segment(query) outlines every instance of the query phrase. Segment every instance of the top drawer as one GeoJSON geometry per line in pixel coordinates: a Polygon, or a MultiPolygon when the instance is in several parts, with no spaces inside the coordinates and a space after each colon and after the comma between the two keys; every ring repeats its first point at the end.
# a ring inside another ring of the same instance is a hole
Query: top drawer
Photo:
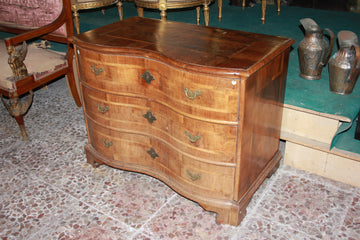
{"type": "Polygon", "coordinates": [[[238,114],[238,109],[240,86],[239,80],[214,77],[205,75],[187,72],[182,69],[173,67],[167,64],[147,58],[121,55],[108,55],[97,52],[79,48],[77,50],[77,58],[81,83],[97,90],[104,91],[108,93],[136,97],[140,97],[155,101],[171,108],[175,111],[196,119],[221,123],[237,124],[238,114]]]}

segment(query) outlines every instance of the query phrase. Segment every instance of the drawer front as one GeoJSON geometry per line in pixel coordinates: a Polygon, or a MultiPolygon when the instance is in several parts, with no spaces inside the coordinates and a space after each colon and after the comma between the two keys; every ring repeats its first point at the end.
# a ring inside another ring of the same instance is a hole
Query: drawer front
{"type": "Polygon", "coordinates": [[[115,167],[127,169],[146,173],[154,176],[164,181],[181,192],[181,189],[186,189],[196,195],[200,195],[209,196],[213,198],[229,199],[233,199],[234,168],[230,167],[220,166],[195,160],[180,153],[165,143],[143,135],[118,132],[98,125],[88,119],[88,126],[91,145],[100,153],[113,160],[110,164],[115,167]]]}
{"type": "Polygon", "coordinates": [[[237,126],[229,125],[217,124],[196,120],[182,115],[159,103],[140,98],[109,94],[93,90],[84,86],[82,89],[84,97],[84,104],[86,111],[86,115],[100,125],[105,126],[120,132],[125,132],[138,133],[159,139],[169,144],[174,148],[181,152],[191,155],[197,158],[202,158],[212,162],[220,162],[231,165],[235,163],[235,158],[237,130],[237,126]]]}
{"type": "Polygon", "coordinates": [[[113,55],[106,55],[80,48],[78,56],[81,81],[85,84],[95,89],[111,93],[132,96],[142,97],[156,101],[175,109],[185,115],[188,115],[201,120],[224,122],[237,122],[238,118],[238,107],[239,91],[240,85],[238,80],[220,78],[197,74],[188,72],[151,59],[136,57],[113,55]]]}

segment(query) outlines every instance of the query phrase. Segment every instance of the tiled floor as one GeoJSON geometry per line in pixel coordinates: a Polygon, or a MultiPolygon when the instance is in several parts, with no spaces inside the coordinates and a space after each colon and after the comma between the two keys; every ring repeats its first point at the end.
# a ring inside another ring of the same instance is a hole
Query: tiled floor
{"type": "Polygon", "coordinates": [[[205,211],[195,203],[180,196],[158,180],[144,175],[119,170],[104,166],[95,169],[86,163],[83,147],[87,141],[82,109],[77,108],[68,94],[65,80],[61,79],[47,87],[36,92],[33,104],[25,119],[31,141],[19,141],[19,133],[15,120],[10,117],[1,103],[0,111],[0,239],[27,239],[31,240],[50,239],[207,239],[360,239],[360,189],[326,179],[282,165],[277,172],[259,188],[247,209],[248,214],[239,227],[220,225],[215,222],[215,214],[205,211]]]}

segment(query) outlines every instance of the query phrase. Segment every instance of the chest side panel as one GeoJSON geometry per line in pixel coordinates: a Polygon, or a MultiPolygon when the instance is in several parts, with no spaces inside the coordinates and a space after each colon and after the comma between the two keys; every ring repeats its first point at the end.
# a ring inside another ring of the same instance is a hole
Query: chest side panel
{"type": "Polygon", "coordinates": [[[239,161],[237,165],[238,169],[237,176],[237,182],[235,186],[237,200],[239,200],[254,183],[268,166],[267,165],[274,156],[278,154],[282,114],[282,107],[284,98],[286,74],[287,74],[288,50],[275,58],[243,83],[245,91],[242,101],[241,115],[242,123],[239,137],[240,141],[240,147],[241,151],[237,152],[239,161]]]}

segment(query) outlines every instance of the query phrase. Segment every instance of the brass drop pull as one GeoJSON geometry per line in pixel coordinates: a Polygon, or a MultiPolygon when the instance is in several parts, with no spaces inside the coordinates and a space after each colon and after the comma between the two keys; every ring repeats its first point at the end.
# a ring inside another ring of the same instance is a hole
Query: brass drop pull
{"type": "Polygon", "coordinates": [[[102,106],[99,104],[97,104],[98,109],[100,113],[104,114],[105,112],[109,111],[109,107],[107,106],[102,106]]]}
{"type": "Polygon", "coordinates": [[[102,141],[105,147],[108,148],[112,146],[113,144],[112,140],[111,142],[110,140],[109,142],[102,138],[102,141]]]}
{"type": "Polygon", "coordinates": [[[98,68],[94,67],[96,66],[91,65],[92,72],[97,76],[103,72],[103,68],[102,67],[98,68]]]}
{"type": "Polygon", "coordinates": [[[191,180],[194,181],[198,180],[202,177],[201,176],[200,174],[194,174],[189,171],[191,170],[186,170],[187,173],[191,180]]]}
{"type": "Polygon", "coordinates": [[[192,100],[199,96],[200,96],[201,93],[200,90],[197,90],[194,92],[186,88],[184,88],[184,90],[186,97],[192,100]]]}
{"type": "Polygon", "coordinates": [[[149,84],[154,80],[155,80],[155,79],[147,69],[144,74],[143,73],[141,77],[145,80],[145,81],[148,85],[149,84]]]}
{"type": "Polygon", "coordinates": [[[185,131],[185,134],[190,142],[194,143],[201,139],[201,136],[199,135],[195,135],[195,136],[190,133],[187,131],[185,131]]]}
{"type": "Polygon", "coordinates": [[[157,158],[155,157],[159,157],[159,156],[153,147],[150,148],[152,149],[147,150],[147,152],[151,157],[153,159],[157,158]]]}
{"type": "Polygon", "coordinates": [[[146,118],[150,124],[152,124],[156,119],[157,121],[157,119],[150,110],[145,114],[143,115],[145,119],[146,118]]]}

